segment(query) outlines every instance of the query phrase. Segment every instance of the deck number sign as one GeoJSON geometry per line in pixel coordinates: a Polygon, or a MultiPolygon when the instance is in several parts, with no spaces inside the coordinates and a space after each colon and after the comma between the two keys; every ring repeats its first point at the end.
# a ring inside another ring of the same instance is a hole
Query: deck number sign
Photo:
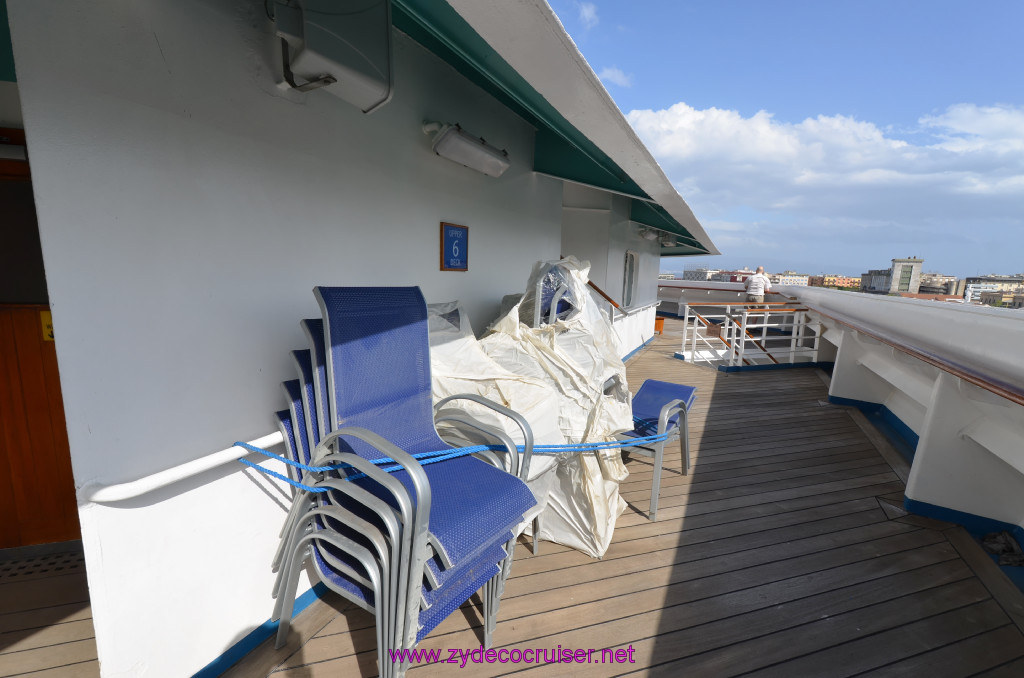
{"type": "Polygon", "coordinates": [[[440,261],[440,271],[468,271],[468,227],[445,222],[441,222],[440,227],[441,254],[440,261]]]}
{"type": "Polygon", "coordinates": [[[40,317],[42,333],[42,339],[45,341],[54,341],[51,311],[40,311],[40,317]]]}

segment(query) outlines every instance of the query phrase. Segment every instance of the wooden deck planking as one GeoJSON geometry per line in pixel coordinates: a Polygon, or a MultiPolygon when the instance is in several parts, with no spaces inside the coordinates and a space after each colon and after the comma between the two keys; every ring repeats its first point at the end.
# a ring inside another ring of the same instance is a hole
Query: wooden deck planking
{"type": "Polygon", "coordinates": [[[6,575],[0,583],[0,677],[29,675],[33,678],[87,678],[99,676],[96,646],[84,570],[77,564],[73,573],[65,573],[69,562],[81,563],[80,546],[64,554],[58,550],[44,557],[36,556],[18,558],[16,549],[5,551],[6,560],[0,562],[0,568],[6,575]]]}
{"type": "MultiPolygon", "coordinates": [[[[499,613],[495,648],[633,648],[635,664],[471,664],[466,675],[688,675],[840,676],[845,675],[1024,676],[1024,598],[961,528],[900,512],[906,471],[857,420],[855,411],[827,404],[826,386],[812,369],[727,374],[686,364],[671,357],[678,338],[668,332],[630,362],[627,373],[634,388],[646,377],[697,385],[699,397],[689,416],[693,469],[684,476],[678,445],[666,448],[658,522],[647,521],[652,466],[649,458],[635,456],[626,463],[631,475],[619,488],[629,507],[617,522],[615,538],[601,561],[556,544],[542,543],[539,556],[520,544],[499,613]]],[[[84,576],[80,573],[0,584],[0,676],[28,675],[44,678],[99,675],[84,576]]],[[[372,616],[334,596],[313,605],[296,620],[290,644],[279,652],[266,642],[226,673],[230,677],[314,678],[341,675],[376,676],[375,636],[372,616]]],[[[423,650],[480,647],[480,614],[469,604],[445,620],[419,647],[423,650]]],[[[455,667],[444,664],[413,667],[411,677],[449,675],[455,667]]]]}
{"type": "MultiPolygon", "coordinates": [[[[825,383],[810,369],[726,374],[672,359],[673,339],[667,332],[627,366],[633,388],[648,377],[698,386],[698,399],[689,416],[693,467],[684,477],[678,446],[666,448],[658,522],[646,520],[652,470],[650,458],[629,459],[630,476],[619,488],[630,506],[618,520],[614,541],[601,561],[561,546],[543,542],[538,556],[521,543],[503,599],[495,639],[497,648],[634,648],[635,664],[473,664],[466,675],[485,676],[524,672],[529,675],[730,675],[757,671],[767,675],[851,675],[862,670],[913,675],[917,666],[932,676],[968,675],[987,670],[994,675],[1012,675],[1024,653],[1024,637],[1012,621],[1021,612],[1011,591],[988,570],[985,582],[977,572],[986,556],[944,524],[884,510],[901,504],[903,481],[848,409],[828,405],[825,383]]],[[[352,609],[336,615],[296,651],[278,653],[264,668],[274,678],[313,678],[340,675],[376,675],[375,646],[371,615],[352,609]]],[[[466,606],[446,620],[418,646],[422,649],[475,648],[480,644],[479,613],[466,606]]],[[[442,664],[413,667],[410,676],[449,675],[454,667],[442,664]]]]}

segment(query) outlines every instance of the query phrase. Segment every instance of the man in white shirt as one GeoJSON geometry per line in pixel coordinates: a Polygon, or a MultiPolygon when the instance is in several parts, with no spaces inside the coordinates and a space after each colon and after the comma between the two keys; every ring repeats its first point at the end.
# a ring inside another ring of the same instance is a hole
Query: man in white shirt
{"type": "Polygon", "coordinates": [[[771,288],[771,284],[769,279],[764,273],[764,266],[758,266],[754,275],[750,276],[745,282],[745,286],[747,294],[746,300],[749,302],[763,303],[765,295],[771,288]]]}

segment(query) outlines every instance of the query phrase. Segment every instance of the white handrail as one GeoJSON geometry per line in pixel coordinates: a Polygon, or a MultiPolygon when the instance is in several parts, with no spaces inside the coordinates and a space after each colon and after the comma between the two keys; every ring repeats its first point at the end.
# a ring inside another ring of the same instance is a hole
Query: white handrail
{"type": "Polygon", "coordinates": [[[805,307],[752,309],[746,303],[738,304],[730,302],[700,302],[689,304],[684,300],[680,308],[684,326],[682,349],[676,356],[690,361],[721,362],[731,366],[756,365],[758,360],[765,359],[774,364],[780,364],[780,359],[792,364],[805,361],[816,362],[819,348],[820,323],[811,320],[805,307]],[[716,319],[723,319],[718,337],[724,345],[724,350],[714,347],[706,336],[700,336],[698,322],[708,326],[716,319]],[[768,334],[769,329],[790,330],[789,347],[769,346],[768,342],[776,339],[768,334]],[[724,313],[697,313],[690,308],[694,306],[705,308],[724,308],[724,313]],[[710,356],[722,353],[713,359],[698,354],[697,344],[698,340],[708,347],[710,356]],[[760,329],[760,338],[753,335],[760,329]]]}
{"type": "MultiPolygon", "coordinates": [[[[133,481],[109,485],[93,482],[82,487],[78,493],[79,503],[105,503],[121,501],[137,497],[216,468],[236,460],[248,454],[237,446],[228,448],[133,481]]],[[[280,431],[247,442],[254,447],[267,448],[283,443],[284,439],[280,431]]]]}
{"type": "Polygon", "coordinates": [[[661,305],[661,300],[657,300],[643,305],[627,308],[622,308],[618,309],[622,313],[624,317],[630,316],[653,307],[657,307],[661,305]]]}

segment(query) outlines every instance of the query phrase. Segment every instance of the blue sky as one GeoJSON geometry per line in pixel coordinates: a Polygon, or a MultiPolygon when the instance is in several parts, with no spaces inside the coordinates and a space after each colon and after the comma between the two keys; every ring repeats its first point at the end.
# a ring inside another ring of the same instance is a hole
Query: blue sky
{"type": "Polygon", "coordinates": [[[663,270],[678,270],[697,263],[728,267],[764,265],[770,269],[854,274],[887,266],[890,258],[914,255],[925,258],[925,269],[964,276],[989,272],[1024,272],[1024,1],[972,3],[926,0],[836,2],[818,1],[549,0],[572,38],[724,254],[710,259],[663,259],[663,270]]]}

